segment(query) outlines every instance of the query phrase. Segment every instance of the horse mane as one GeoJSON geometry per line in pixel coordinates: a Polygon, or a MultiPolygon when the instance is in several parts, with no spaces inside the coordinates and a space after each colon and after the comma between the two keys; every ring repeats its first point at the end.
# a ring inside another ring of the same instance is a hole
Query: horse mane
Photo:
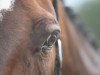
{"type": "Polygon", "coordinates": [[[87,27],[86,29],[86,26],[84,22],[82,20],[81,22],[80,16],[75,13],[70,7],[65,7],[65,11],[68,16],[76,29],[77,29],[84,38],[87,39],[87,40],[90,44],[95,50],[98,50],[99,46],[98,42],[97,42],[95,37],[93,35],[87,27]]]}

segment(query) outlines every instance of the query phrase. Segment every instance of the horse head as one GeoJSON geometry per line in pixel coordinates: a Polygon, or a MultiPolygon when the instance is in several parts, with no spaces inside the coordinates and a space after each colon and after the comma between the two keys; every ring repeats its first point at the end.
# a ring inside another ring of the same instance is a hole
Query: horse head
{"type": "Polygon", "coordinates": [[[54,75],[54,69],[55,63],[56,51],[55,44],[54,44],[59,37],[60,29],[60,27],[56,17],[56,14],[54,9],[53,2],[52,0],[18,0],[12,1],[14,0],[8,0],[13,2],[11,8],[12,6],[11,10],[7,10],[1,9],[2,21],[0,21],[0,75],[54,75]]]}

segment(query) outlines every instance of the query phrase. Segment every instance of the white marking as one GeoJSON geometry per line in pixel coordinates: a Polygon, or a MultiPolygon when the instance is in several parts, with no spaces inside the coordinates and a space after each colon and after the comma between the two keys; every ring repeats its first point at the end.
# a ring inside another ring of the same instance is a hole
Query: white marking
{"type": "Polygon", "coordinates": [[[62,44],[60,39],[58,39],[58,46],[59,54],[60,62],[62,65],[62,44]]]}
{"type": "Polygon", "coordinates": [[[0,0],[0,10],[4,9],[8,10],[12,10],[14,2],[16,1],[14,0],[0,0]]]}
{"type": "Polygon", "coordinates": [[[15,0],[0,0],[0,21],[2,21],[3,17],[3,16],[1,12],[2,10],[11,11],[13,10],[13,8],[15,0]]]}

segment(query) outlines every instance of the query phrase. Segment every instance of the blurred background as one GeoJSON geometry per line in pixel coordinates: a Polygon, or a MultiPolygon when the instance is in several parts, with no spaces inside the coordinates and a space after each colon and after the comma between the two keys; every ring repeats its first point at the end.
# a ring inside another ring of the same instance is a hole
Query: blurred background
{"type": "Polygon", "coordinates": [[[76,13],[80,16],[82,21],[87,25],[87,27],[91,32],[92,33],[94,34],[94,37],[95,35],[97,40],[100,44],[100,0],[64,0],[65,7],[66,6],[67,6],[71,7],[74,11],[76,13]]]}

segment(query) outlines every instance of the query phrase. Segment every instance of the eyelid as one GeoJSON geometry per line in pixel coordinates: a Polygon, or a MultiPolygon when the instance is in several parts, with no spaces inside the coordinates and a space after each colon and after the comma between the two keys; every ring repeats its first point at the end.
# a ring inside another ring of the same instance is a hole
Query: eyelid
{"type": "Polygon", "coordinates": [[[44,43],[42,45],[41,49],[47,50],[45,49],[47,48],[51,49],[52,47],[59,37],[58,34],[59,36],[59,31],[54,31],[54,32],[50,34],[48,38],[47,38],[45,42],[44,40],[44,43]]]}

